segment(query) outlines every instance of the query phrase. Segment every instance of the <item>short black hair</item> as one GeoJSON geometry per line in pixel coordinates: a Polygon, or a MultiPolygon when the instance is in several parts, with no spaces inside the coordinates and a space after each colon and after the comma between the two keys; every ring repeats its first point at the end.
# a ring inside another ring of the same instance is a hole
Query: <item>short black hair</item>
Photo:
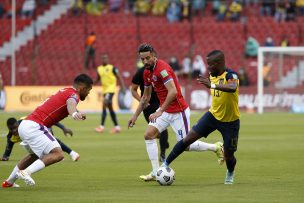
{"type": "Polygon", "coordinates": [[[16,122],[17,124],[17,122],[16,118],[12,117],[8,119],[7,120],[7,126],[11,126],[15,124],[16,122]]]}
{"type": "Polygon", "coordinates": [[[84,74],[81,74],[77,76],[74,80],[74,84],[85,84],[87,86],[92,86],[93,84],[93,80],[88,75],[84,74]]]}
{"type": "Polygon", "coordinates": [[[153,47],[149,44],[145,43],[141,44],[138,48],[138,53],[143,52],[155,52],[153,47]]]}
{"type": "Polygon", "coordinates": [[[224,53],[222,51],[218,50],[214,50],[212,51],[209,53],[208,53],[207,57],[216,56],[220,56],[224,57],[224,53]]]}

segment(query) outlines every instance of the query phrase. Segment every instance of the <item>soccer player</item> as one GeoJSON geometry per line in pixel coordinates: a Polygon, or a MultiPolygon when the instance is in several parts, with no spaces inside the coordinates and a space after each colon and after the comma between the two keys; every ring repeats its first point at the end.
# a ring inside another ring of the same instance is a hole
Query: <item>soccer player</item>
{"type": "Polygon", "coordinates": [[[121,129],[118,123],[116,115],[113,109],[112,100],[116,89],[116,85],[117,79],[118,79],[122,92],[125,93],[125,87],[122,79],[119,73],[118,69],[111,64],[109,64],[109,58],[107,54],[103,54],[102,57],[102,65],[97,68],[97,78],[94,83],[99,83],[97,82],[101,81],[102,87],[102,91],[104,95],[103,105],[102,106],[101,125],[95,128],[95,131],[100,133],[104,132],[105,128],[104,126],[107,115],[107,108],[109,109],[110,115],[114,124],[114,128],[109,132],[113,133],[117,133],[121,132],[121,129]]]}
{"type": "Polygon", "coordinates": [[[73,119],[78,121],[86,119],[86,114],[79,112],[76,107],[80,99],[82,102],[87,96],[92,88],[93,82],[91,78],[85,74],[79,74],[74,80],[72,87],[63,88],[46,100],[21,122],[18,129],[19,135],[29,153],[27,156],[20,160],[13,170],[8,179],[3,182],[1,186],[8,187],[17,187],[18,185],[14,183],[16,179],[22,179],[28,185],[35,185],[35,182],[30,175],[41,170],[48,166],[60,161],[64,158],[62,149],[57,141],[49,130],[51,126],[57,123],[69,115],[73,116],[73,119]]]}
{"type": "MultiPolygon", "coordinates": [[[[7,135],[7,143],[4,154],[3,155],[1,159],[3,161],[8,161],[11,153],[13,149],[14,144],[20,142],[21,142],[18,131],[19,124],[21,123],[23,119],[21,119],[17,121],[16,118],[9,118],[7,121],[7,127],[9,131],[7,135]]],[[[73,161],[78,161],[80,157],[80,155],[76,152],[74,151],[57,138],[56,139],[60,145],[63,151],[70,155],[73,161]]],[[[55,124],[55,126],[59,127],[67,137],[68,133],[71,137],[73,134],[73,133],[71,129],[67,128],[63,125],[60,123],[55,124]]],[[[51,128],[48,129],[54,134],[53,133],[51,128]]]]}
{"type": "Polygon", "coordinates": [[[210,74],[209,78],[200,75],[198,79],[197,79],[199,83],[210,89],[212,100],[211,106],[208,112],[204,114],[192,128],[188,135],[181,140],[176,144],[167,158],[163,165],[167,166],[184,151],[188,148],[187,147],[197,140],[202,137],[208,138],[207,137],[212,131],[218,130],[222,135],[224,143],[224,158],[226,162],[227,169],[226,176],[224,183],[227,184],[233,184],[234,180],[234,171],[236,163],[236,159],[234,155],[237,149],[240,124],[240,115],[238,105],[238,77],[236,73],[226,67],[224,53],[218,50],[214,50],[207,55],[207,63],[210,74]]]}
{"type": "MultiPolygon", "coordinates": [[[[140,102],[141,96],[143,95],[144,89],[144,81],[143,76],[145,68],[143,67],[138,69],[135,75],[134,75],[132,79],[131,92],[133,96],[136,100],[140,102]],[[140,89],[141,95],[137,94],[139,93],[137,92],[138,88],[140,89]]],[[[143,111],[144,116],[147,122],[149,123],[149,116],[153,113],[159,108],[160,104],[159,100],[154,90],[152,88],[151,98],[149,102],[149,104],[143,111]]],[[[168,137],[168,131],[166,128],[160,135],[159,139],[160,147],[160,160],[162,163],[165,159],[165,153],[167,148],[169,148],[168,137]]]]}
{"type": "MultiPolygon", "coordinates": [[[[140,179],[147,181],[151,181],[155,180],[155,175],[158,168],[159,168],[157,143],[155,138],[170,125],[175,132],[177,141],[182,139],[188,134],[188,127],[190,124],[190,110],[183,97],[175,74],[170,66],[162,60],[158,59],[152,46],[148,44],[143,44],[139,46],[138,51],[140,57],[145,67],[144,74],[144,82],[145,88],[138,107],[136,111],[128,123],[128,127],[133,127],[138,117],[144,108],[148,107],[151,96],[152,89],[152,85],[160,101],[160,106],[157,111],[149,116],[150,123],[149,124],[144,135],[148,155],[152,165],[152,172],[147,175],[140,176],[140,179]]],[[[199,141],[196,141],[187,149],[191,151],[204,151],[208,150],[216,152],[219,159],[223,159],[222,148],[222,143],[210,144],[199,141]]]]}

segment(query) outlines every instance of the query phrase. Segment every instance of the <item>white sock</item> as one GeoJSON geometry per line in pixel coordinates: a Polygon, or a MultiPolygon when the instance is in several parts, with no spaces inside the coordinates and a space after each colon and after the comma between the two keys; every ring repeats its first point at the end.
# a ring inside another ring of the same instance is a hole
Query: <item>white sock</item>
{"type": "Polygon", "coordinates": [[[198,140],[196,141],[190,145],[189,150],[190,151],[215,151],[216,149],[216,148],[215,144],[212,144],[206,143],[198,140]]]}
{"type": "Polygon", "coordinates": [[[16,173],[20,170],[17,165],[16,165],[13,170],[9,177],[8,176],[7,182],[12,183],[14,183],[16,181],[17,177],[16,178],[16,173]]]}
{"type": "Polygon", "coordinates": [[[76,152],[72,150],[69,154],[71,156],[73,156],[76,152]]]}
{"type": "Polygon", "coordinates": [[[158,155],[158,148],[157,144],[156,139],[152,139],[154,140],[145,140],[147,152],[150,160],[151,162],[153,172],[155,175],[158,168],[159,168],[158,155]]]}
{"type": "Polygon", "coordinates": [[[37,172],[43,169],[44,167],[45,169],[45,165],[42,160],[38,159],[24,170],[30,175],[33,173],[37,172]]]}

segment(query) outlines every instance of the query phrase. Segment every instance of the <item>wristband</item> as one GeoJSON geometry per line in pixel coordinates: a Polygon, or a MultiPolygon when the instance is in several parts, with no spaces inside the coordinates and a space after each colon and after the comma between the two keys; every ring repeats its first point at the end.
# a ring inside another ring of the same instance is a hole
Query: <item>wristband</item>
{"type": "Polygon", "coordinates": [[[75,118],[75,115],[79,112],[75,111],[72,115],[73,118],[75,118]]]}
{"type": "Polygon", "coordinates": [[[211,84],[211,87],[209,88],[214,89],[216,88],[216,84],[211,84]]]}

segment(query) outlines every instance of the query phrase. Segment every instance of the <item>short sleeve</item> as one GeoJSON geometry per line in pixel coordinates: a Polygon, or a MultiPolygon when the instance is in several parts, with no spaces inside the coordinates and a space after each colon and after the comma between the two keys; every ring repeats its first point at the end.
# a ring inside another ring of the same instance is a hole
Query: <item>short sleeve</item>
{"type": "Polygon", "coordinates": [[[159,76],[163,82],[163,84],[165,84],[174,78],[172,76],[172,71],[167,69],[164,69],[159,72],[159,76]]]}
{"type": "Polygon", "coordinates": [[[133,84],[140,85],[143,83],[143,71],[140,69],[138,69],[134,76],[133,75],[132,82],[133,84]]]}
{"type": "Polygon", "coordinates": [[[227,82],[229,80],[238,80],[238,77],[237,73],[231,71],[227,73],[226,78],[227,82]]]}
{"type": "Polygon", "coordinates": [[[144,82],[144,86],[148,86],[147,87],[151,86],[151,82],[149,76],[149,72],[145,70],[143,76],[144,82]]]}

